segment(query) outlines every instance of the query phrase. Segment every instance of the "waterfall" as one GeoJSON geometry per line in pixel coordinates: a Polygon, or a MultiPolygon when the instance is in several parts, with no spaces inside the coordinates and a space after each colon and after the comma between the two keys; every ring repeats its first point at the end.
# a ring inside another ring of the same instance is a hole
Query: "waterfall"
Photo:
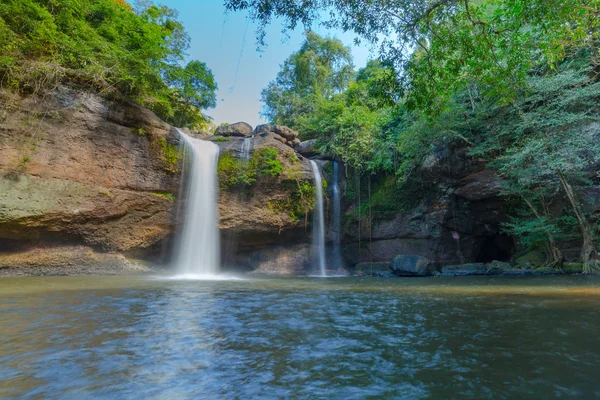
{"type": "Polygon", "coordinates": [[[325,257],[325,228],[324,215],[323,194],[322,177],[318,165],[314,160],[310,161],[313,172],[316,189],[316,204],[313,216],[313,235],[312,239],[313,243],[313,256],[316,260],[319,267],[321,276],[326,276],[325,257]]]}
{"type": "Polygon", "coordinates": [[[252,141],[253,137],[245,137],[243,141],[240,152],[241,154],[241,158],[244,160],[249,160],[250,158],[251,153],[252,149],[252,141]]]}
{"type": "Polygon", "coordinates": [[[220,256],[220,244],[218,222],[217,188],[218,184],[217,173],[217,166],[219,155],[219,147],[214,143],[193,138],[178,130],[184,146],[185,159],[190,161],[190,170],[186,173],[187,183],[185,192],[185,218],[177,252],[175,259],[177,273],[185,278],[209,278],[219,272],[220,256]]]}
{"type": "Polygon", "coordinates": [[[333,249],[332,264],[337,268],[342,267],[341,248],[340,249],[341,235],[341,199],[339,181],[339,163],[334,161],[333,164],[333,184],[332,188],[333,198],[333,210],[331,231],[333,235],[333,249]]]}

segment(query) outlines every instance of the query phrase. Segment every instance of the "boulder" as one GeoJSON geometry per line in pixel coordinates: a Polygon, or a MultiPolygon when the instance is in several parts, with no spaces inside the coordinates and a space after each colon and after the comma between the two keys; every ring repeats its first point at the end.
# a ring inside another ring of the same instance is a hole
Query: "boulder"
{"type": "Polygon", "coordinates": [[[408,277],[413,276],[420,276],[420,277],[432,275],[433,270],[430,261],[424,257],[416,255],[398,255],[390,262],[390,268],[395,275],[408,277]]]}
{"type": "Polygon", "coordinates": [[[258,125],[254,130],[254,135],[263,135],[269,132],[274,132],[274,128],[273,125],[269,124],[261,124],[263,125],[258,125]]]}
{"type": "Polygon", "coordinates": [[[316,147],[317,139],[312,139],[301,142],[297,145],[295,149],[297,152],[303,156],[308,158],[313,157],[321,153],[316,149],[316,147]]]}
{"type": "Polygon", "coordinates": [[[289,142],[290,146],[293,148],[294,148],[298,147],[301,143],[301,141],[297,138],[289,142]]]}
{"type": "Polygon", "coordinates": [[[215,130],[215,135],[228,137],[229,136],[248,137],[252,136],[253,132],[252,127],[248,124],[244,122],[239,122],[225,126],[220,126],[215,130]]]}
{"type": "Polygon", "coordinates": [[[285,126],[278,125],[274,126],[274,128],[275,133],[289,141],[293,141],[295,139],[299,137],[299,133],[285,126]]]}
{"type": "Polygon", "coordinates": [[[503,262],[495,260],[490,263],[486,264],[486,274],[491,275],[501,274],[504,270],[508,270],[512,269],[511,263],[503,262]]]}

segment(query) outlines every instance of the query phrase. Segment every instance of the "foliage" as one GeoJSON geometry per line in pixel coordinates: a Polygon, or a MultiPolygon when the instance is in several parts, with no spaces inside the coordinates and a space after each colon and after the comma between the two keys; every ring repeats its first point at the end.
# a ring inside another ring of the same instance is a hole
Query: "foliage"
{"type": "Polygon", "coordinates": [[[324,99],[328,99],[346,89],[353,73],[352,61],[349,49],[336,39],[324,38],[308,30],[305,41],[299,50],[291,55],[284,63],[275,80],[268,85],[262,92],[262,100],[264,104],[263,116],[273,123],[288,126],[293,129],[302,131],[302,122],[299,118],[312,112],[313,105],[324,99]]]}
{"type": "Polygon", "coordinates": [[[56,85],[65,80],[99,90],[106,95],[123,96],[147,106],[168,122],[192,128],[205,124],[206,120],[200,109],[214,106],[216,85],[211,72],[204,63],[193,61],[182,67],[189,39],[177,17],[177,13],[165,6],[145,2],[146,6],[137,8],[137,13],[125,1],[105,0],[7,0],[0,3],[0,46],[3,50],[0,56],[0,81],[2,85],[21,91],[36,92],[56,85]]]}
{"type": "Polygon", "coordinates": [[[330,16],[324,25],[354,31],[358,37],[374,43],[380,43],[382,56],[407,72],[404,86],[412,104],[434,112],[441,111],[446,100],[459,90],[474,81],[484,85],[491,95],[496,95],[506,100],[514,97],[517,89],[526,79],[531,69],[537,65],[552,66],[567,56],[572,49],[590,44],[590,39],[597,37],[599,22],[600,0],[416,0],[375,0],[367,2],[360,0],[331,1],[327,0],[306,0],[300,3],[293,0],[225,0],[226,7],[231,10],[249,9],[253,19],[260,21],[258,36],[260,42],[264,43],[264,29],[273,17],[283,18],[287,28],[293,28],[299,23],[309,28],[323,11],[330,16]]]}
{"type": "Polygon", "coordinates": [[[284,170],[284,166],[278,158],[278,151],[269,147],[263,147],[254,151],[250,161],[237,159],[230,153],[225,153],[220,156],[217,169],[219,176],[220,184],[222,189],[235,188],[239,188],[243,189],[249,187],[262,178],[265,179],[276,177],[282,174],[284,170]]]}
{"type": "Polygon", "coordinates": [[[217,168],[219,179],[220,187],[224,190],[229,188],[240,187],[242,188],[251,185],[256,182],[256,175],[255,170],[249,168],[249,166],[242,160],[237,159],[230,153],[225,153],[220,156],[217,168]]]}
{"type": "Polygon", "coordinates": [[[219,143],[228,142],[232,140],[229,137],[219,136],[218,136],[213,139],[212,138],[212,142],[219,143]]]}
{"type": "MultiPolygon", "coordinates": [[[[274,17],[282,18],[290,29],[300,22],[309,28],[324,10],[330,15],[325,25],[354,31],[362,39],[381,44],[380,57],[385,63],[372,63],[356,74],[343,91],[320,97],[306,91],[306,96],[286,97],[277,92],[280,110],[273,113],[273,117],[289,112],[294,118],[285,117],[306,137],[317,137],[324,152],[343,161],[361,177],[394,174],[399,184],[411,182],[425,160],[436,162],[438,156],[458,145],[469,148],[473,157],[487,159],[505,180],[504,196],[517,203],[513,217],[503,228],[530,246],[547,245],[555,264],[563,262],[556,242],[571,234],[575,221],[583,244],[581,255],[584,272],[590,272],[590,256],[596,251],[595,238],[599,229],[584,211],[577,195],[577,186],[590,185],[590,172],[600,164],[600,136],[590,127],[598,112],[598,44],[600,0],[375,0],[366,2],[358,0],[307,0],[300,3],[292,0],[225,0],[226,7],[233,10],[248,9],[254,19],[261,21],[258,40],[264,41],[264,27],[274,17]],[[563,197],[568,201],[563,209],[552,208],[557,197],[563,197]]],[[[360,215],[366,203],[360,204],[363,192],[356,195],[360,215]]],[[[378,199],[380,190],[376,188],[373,197],[378,199]]],[[[311,87],[308,81],[301,87],[311,87]]]]}
{"type": "Polygon", "coordinates": [[[312,183],[305,181],[297,181],[294,183],[290,183],[291,187],[289,190],[290,195],[283,199],[270,202],[268,205],[271,210],[275,212],[288,214],[290,218],[293,222],[298,222],[302,216],[306,216],[314,207],[316,203],[316,188],[312,183]]]}
{"type": "Polygon", "coordinates": [[[172,193],[154,192],[152,194],[158,197],[164,198],[171,201],[175,201],[176,198],[175,197],[172,193]]]}
{"type": "Polygon", "coordinates": [[[169,144],[166,139],[163,138],[156,141],[154,146],[158,148],[160,161],[164,170],[171,173],[175,173],[179,171],[178,167],[181,160],[183,156],[183,153],[177,146],[169,144]]]}
{"type": "Polygon", "coordinates": [[[284,169],[280,160],[278,160],[278,153],[276,149],[269,147],[263,147],[254,151],[250,164],[250,169],[255,171],[256,176],[261,177],[276,177],[282,174],[284,169]]]}

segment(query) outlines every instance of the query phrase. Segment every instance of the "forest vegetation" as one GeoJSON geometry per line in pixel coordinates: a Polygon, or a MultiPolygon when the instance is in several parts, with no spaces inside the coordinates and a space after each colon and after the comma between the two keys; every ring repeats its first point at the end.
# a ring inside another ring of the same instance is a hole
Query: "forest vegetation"
{"type": "Polygon", "coordinates": [[[359,214],[369,209],[394,210],[419,182],[418,169],[425,157],[445,147],[467,147],[472,156],[484,158],[504,180],[503,194],[513,207],[512,219],[504,225],[505,232],[517,237],[526,248],[546,248],[549,266],[560,267],[564,259],[557,245],[558,240],[578,238],[582,244],[580,257],[586,273],[592,271],[598,249],[598,227],[582,207],[576,188],[597,182],[600,159],[600,140],[597,132],[600,60],[598,50],[599,1],[521,0],[447,0],[349,1],[307,0],[300,6],[294,1],[250,0],[226,0],[226,6],[232,10],[248,9],[259,24],[258,45],[266,45],[264,27],[275,17],[283,18],[287,28],[293,29],[300,24],[308,28],[305,43],[283,64],[277,77],[263,92],[264,116],[274,123],[285,124],[300,131],[305,138],[318,138],[323,151],[343,161],[357,176],[355,192],[360,206],[360,181],[367,177],[369,198],[358,209],[359,214]],[[349,48],[336,39],[321,37],[309,30],[320,14],[329,16],[324,25],[355,32],[357,42],[379,46],[379,58],[355,72],[349,48]],[[564,197],[569,205],[557,213],[551,205],[558,195],[564,197]],[[371,180],[377,182],[371,197],[371,180]]]}
{"type": "Polygon", "coordinates": [[[186,53],[190,40],[182,25],[177,19],[177,12],[163,5],[156,5],[148,1],[136,1],[133,6],[123,0],[8,0],[0,2],[0,84],[6,89],[28,93],[39,92],[56,86],[65,81],[96,89],[103,95],[132,100],[153,110],[165,121],[180,127],[201,128],[209,122],[201,111],[215,106],[217,85],[212,73],[205,63],[195,60],[186,63],[186,53]]]}

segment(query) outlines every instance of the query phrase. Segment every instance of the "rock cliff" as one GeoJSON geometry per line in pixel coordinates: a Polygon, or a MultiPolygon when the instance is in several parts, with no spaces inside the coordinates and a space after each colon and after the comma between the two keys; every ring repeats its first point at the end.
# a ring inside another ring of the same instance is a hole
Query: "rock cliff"
{"type": "MultiPolygon", "coordinates": [[[[0,269],[20,268],[20,274],[56,273],[59,264],[82,267],[67,273],[83,273],[87,264],[90,271],[134,271],[122,256],[164,264],[168,263],[173,235],[179,223],[177,215],[182,155],[176,130],[156,117],[153,113],[133,103],[108,100],[94,93],[62,87],[43,96],[21,96],[6,92],[0,92],[0,155],[0,269]],[[113,265],[112,269],[97,269],[102,264],[113,265]]],[[[310,187],[312,183],[309,162],[290,148],[297,140],[297,133],[283,127],[261,126],[252,139],[252,154],[259,154],[268,148],[282,170],[275,176],[257,176],[245,187],[222,185],[220,207],[224,260],[230,264],[260,271],[263,264],[278,263],[282,247],[307,242],[304,213],[310,209],[310,187]]],[[[240,150],[245,137],[252,136],[252,127],[240,122],[219,131],[223,134],[209,137],[221,146],[221,159],[247,165],[252,160],[241,160],[240,150]]],[[[281,273],[292,273],[291,269],[281,269],[281,273]]],[[[305,251],[299,259],[308,257],[305,251]]]]}

